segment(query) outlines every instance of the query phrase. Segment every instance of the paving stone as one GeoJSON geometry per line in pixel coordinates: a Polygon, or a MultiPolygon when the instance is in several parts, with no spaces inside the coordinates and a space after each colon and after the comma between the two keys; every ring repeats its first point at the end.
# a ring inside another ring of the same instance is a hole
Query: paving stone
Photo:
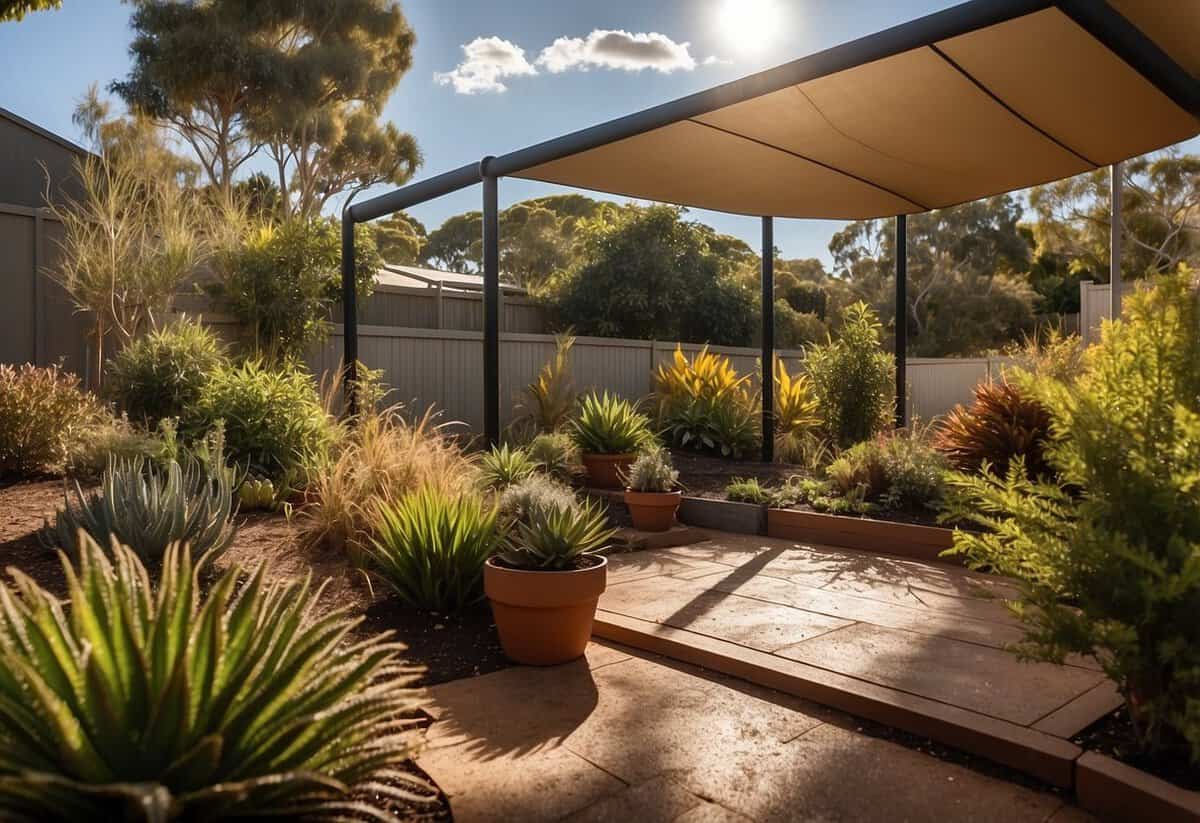
{"type": "Polygon", "coordinates": [[[724,567],[718,564],[678,557],[661,550],[647,550],[609,555],[608,585],[657,576],[705,570],[711,573],[721,571],[724,567]]]}
{"type": "Polygon", "coordinates": [[[717,804],[706,802],[677,818],[673,823],[751,823],[751,819],[745,816],[729,810],[717,804]]]}
{"type": "Polygon", "coordinates": [[[689,792],[669,776],[661,776],[640,784],[632,786],[564,819],[570,823],[612,823],[616,821],[636,821],[640,823],[669,823],[706,802],[689,792]]]}
{"type": "Polygon", "coordinates": [[[682,781],[691,790],[757,821],[960,821],[1043,821],[1062,804],[1058,797],[994,779],[888,742],[824,723],[793,742],[755,757],[735,754],[706,771],[689,772],[682,781]]]}
{"type": "Polygon", "coordinates": [[[562,747],[494,756],[466,745],[428,750],[418,758],[418,763],[447,794],[456,823],[504,821],[552,821],[589,807],[624,790],[626,784],[562,747]]]}
{"type": "Polygon", "coordinates": [[[1093,671],[1044,663],[1023,663],[1007,651],[955,640],[859,624],[777,651],[778,655],[1027,726],[1103,681],[1103,675],[1093,671]]]}

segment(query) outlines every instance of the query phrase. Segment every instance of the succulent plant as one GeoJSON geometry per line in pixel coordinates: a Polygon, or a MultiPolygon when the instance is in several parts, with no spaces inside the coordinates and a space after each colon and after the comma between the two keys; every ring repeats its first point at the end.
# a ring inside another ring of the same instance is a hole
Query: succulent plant
{"type": "Polygon", "coordinates": [[[583,474],[584,468],[581,461],[579,447],[565,431],[539,434],[531,440],[526,449],[530,457],[543,472],[559,480],[569,481],[583,474]]]}
{"type": "Polygon", "coordinates": [[[655,440],[649,419],[638,411],[631,402],[606,392],[599,395],[593,393],[584,397],[581,402],[578,416],[571,424],[573,438],[583,452],[597,454],[623,454],[632,453],[655,440]]]}
{"type": "Polygon", "coordinates": [[[656,447],[642,451],[630,467],[624,478],[627,487],[631,490],[641,492],[671,492],[678,488],[679,471],[673,468],[670,455],[665,449],[656,447]]]}
{"type": "Polygon", "coordinates": [[[546,475],[535,474],[507,488],[500,495],[499,504],[500,516],[506,523],[521,519],[536,507],[550,505],[565,508],[577,509],[581,504],[573,489],[546,475]]]}
{"type": "Polygon", "coordinates": [[[202,593],[187,545],[174,543],[164,553],[160,581],[154,586],[137,553],[118,544],[104,550],[84,535],[75,566],[62,557],[69,591],[65,604],[19,572],[0,589],[0,819],[41,821],[122,820],[160,821],[242,819],[264,816],[288,819],[393,819],[377,801],[430,796],[431,790],[398,768],[410,754],[410,736],[402,716],[413,704],[398,646],[379,637],[351,643],[342,642],[357,623],[342,611],[317,617],[311,579],[271,584],[262,565],[249,576],[234,567],[202,593]]]}
{"type": "Polygon", "coordinates": [[[578,568],[583,558],[600,553],[606,548],[616,531],[608,527],[603,507],[597,502],[589,501],[574,507],[550,503],[535,504],[516,522],[510,531],[498,556],[506,564],[515,568],[554,571],[568,570],[578,568]]]}
{"type": "Polygon", "coordinates": [[[275,486],[270,479],[255,477],[247,477],[238,488],[239,507],[241,511],[272,510],[276,507],[277,498],[275,486]]]}
{"type": "Polygon", "coordinates": [[[73,554],[77,552],[81,529],[101,546],[110,546],[114,540],[129,547],[144,561],[157,561],[172,543],[187,541],[196,556],[215,555],[227,548],[234,536],[232,490],[232,472],[223,465],[213,465],[195,458],[186,459],[183,466],[174,459],[160,467],[140,456],[129,459],[110,459],[98,491],[85,494],[76,480],[74,487],[74,502],[68,490],[64,495],[64,506],[56,513],[53,525],[47,522],[39,534],[43,546],[62,548],[73,554]]]}
{"type": "Polygon", "coordinates": [[[480,463],[480,470],[481,481],[486,488],[501,490],[533,474],[537,469],[537,465],[525,450],[520,448],[511,448],[507,443],[493,448],[482,456],[480,463]]]}

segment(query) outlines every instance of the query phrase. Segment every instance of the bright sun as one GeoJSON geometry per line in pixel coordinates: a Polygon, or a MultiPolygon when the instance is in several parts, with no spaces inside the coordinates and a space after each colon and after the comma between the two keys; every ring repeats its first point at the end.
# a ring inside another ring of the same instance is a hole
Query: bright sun
{"type": "Polygon", "coordinates": [[[726,43],[738,51],[747,52],[761,51],[778,36],[782,18],[779,0],[722,0],[717,13],[717,26],[726,43]]]}

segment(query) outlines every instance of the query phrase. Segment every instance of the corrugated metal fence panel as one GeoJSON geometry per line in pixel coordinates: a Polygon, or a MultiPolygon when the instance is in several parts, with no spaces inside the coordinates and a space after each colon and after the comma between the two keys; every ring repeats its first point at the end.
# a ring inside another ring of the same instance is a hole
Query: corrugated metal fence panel
{"type": "MultiPolygon", "coordinates": [[[[1110,285],[1106,283],[1095,283],[1091,281],[1083,281],[1080,285],[1080,304],[1079,329],[1085,346],[1099,342],[1102,321],[1110,317],[1110,285]]],[[[1123,300],[1135,291],[1138,285],[1138,281],[1122,281],[1123,300]]]]}
{"type": "Polygon", "coordinates": [[[988,358],[970,359],[948,359],[914,358],[907,361],[908,394],[910,418],[926,421],[945,414],[959,404],[970,404],[974,387],[991,376],[991,362],[988,358]]]}

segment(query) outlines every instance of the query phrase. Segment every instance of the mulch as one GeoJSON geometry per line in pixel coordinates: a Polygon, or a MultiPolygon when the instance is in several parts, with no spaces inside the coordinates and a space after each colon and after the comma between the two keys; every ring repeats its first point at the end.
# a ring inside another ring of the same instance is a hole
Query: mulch
{"type": "Polygon", "coordinates": [[[1143,752],[1136,746],[1133,725],[1127,709],[1123,706],[1093,724],[1078,734],[1072,741],[1084,749],[1101,753],[1188,790],[1200,791],[1200,769],[1190,763],[1187,744],[1181,741],[1175,744],[1170,751],[1152,755],[1143,752]]]}

